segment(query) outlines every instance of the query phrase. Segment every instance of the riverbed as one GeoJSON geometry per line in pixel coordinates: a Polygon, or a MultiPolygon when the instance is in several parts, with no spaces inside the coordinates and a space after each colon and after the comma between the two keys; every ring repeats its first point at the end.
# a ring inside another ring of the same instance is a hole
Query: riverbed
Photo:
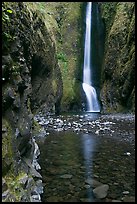
{"type": "Polygon", "coordinates": [[[53,115],[45,115],[40,113],[34,117],[41,126],[42,130],[39,135],[35,136],[35,137],[40,149],[39,163],[41,167],[40,172],[42,176],[44,191],[42,195],[42,202],[119,202],[135,202],[135,116],[131,114],[100,114],[96,113],[72,114],[66,114],[57,116],[53,115]]]}

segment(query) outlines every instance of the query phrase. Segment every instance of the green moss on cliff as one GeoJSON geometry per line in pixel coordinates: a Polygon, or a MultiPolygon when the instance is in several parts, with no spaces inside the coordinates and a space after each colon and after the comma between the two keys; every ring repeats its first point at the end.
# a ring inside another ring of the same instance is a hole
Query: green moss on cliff
{"type": "Polygon", "coordinates": [[[102,4],[103,3],[98,3],[101,4],[101,14],[104,20],[104,21],[106,28],[106,38],[109,33],[111,28],[112,27],[116,12],[117,4],[117,2],[105,2],[102,4]]]}
{"type": "MultiPolygon", "coordinates": [[[[56,3],[50,2],[38,2],[36,3],[31,2],[25,3],[31,13],[33,9],[39,17],[40,15],[43,22],[44,21],[50,35],[50,37],[53,41],[55,43],[56,55],[58,59],[58,64],[60,68],[63,82],[63,96],[61,102],[61,110],[69,110],[71,106],[71,100],[77,104],[79,104],[80,96],[74,91],[78,89],[79,94],[80,92],[78,81],[76,81],[77,73],[81,73],[79,70],[81,69],[80,65],[82,54],[81,39],[81,35],[83,31],[83,26],[82,13],[83,3],[79,3],[77,2],[73,3],[61,2],[56,3]]],[[[54,89],[59,88],[58,83],[55,79],[53,74],[53,87],[54,97],[59,91],[54,89]]],[[[51,53],[51,50],[48,51],[51,53]]],[[[48,89],[49,91],[49,86],[48,89]]]]}
{"type": "Polygon", "coordinates": [[[82,55],[82,51],[81,44],[80,39],[81,41],[82,27],[81,11],[83,4],[81,3],[76,2],[74,3],[63,3],[60,5],[62,9],[62,14],[60,30],[61,35],[61,39],[58,43],[58,48],[59,52],[63,52],[66,57],[68,63],[60,62],[60,64],[63,80],[63,96],[61,104],[63,110],[66,110],[73,109],[73,104],[78,105],[80,100],[80,95],[77,94],[81,92],[79,88],[78,93],[75,92],[76,80],[77,75],[76,74],[81,67],[79,66],[82,55]]]}
{"type": "Polygon", "coordinates": [[[5,175],[7,171],[8,171],[12,168],[14,155],[12,141],[13,143],[12,138],[12,129],[10,124],[7,120],[3,119],[2,120],[2,165],[3,163],[2,168],[2,174],[5,175]]]}
{"type": "Polygon", "coordinates": [[[23,180],[26,176],[26,178],[28,177],[26,173],[22,172],[20,172],[18,176],[16,176],[10,172],[10,174],[6,175],[4,179],[5,179],[8,189],[8,199],[7,197],[4,201],[3,199],[3,202],[20,202],[23,195],[26,194],[24,187],[25,186],[23,182],[20,181],[23,180]]]}
{"type": "Polygon", "coordinates": [[[135,107],[131,106],[129,108],[129,103],[133,104],[135,103],[131,100],[135,97],[130,97],[134,88],[135,80],[134,82],[135,64],[135,54],[134,56],[135,50],[135,17],[134,8],[135,4],[133,2],[129,3],[125,2],[116,3],[110,2],[112,3],[106,3],[101,5],[102,12],[102,16],[103,16],[105,20],[107,36],[106,37],[105,50],[105,54],[104,67],[102,73],[102,99],[103,105],[105,110],[110,112],[117,111],[119,112],[124,111],[133,111],[135,107]],[[106,16],[107,12],[110,16],[108,21],[106,16]],[[112,16],[109,7],[113,9],[113,14],[112,16]]]}
{"type": "MultiPolygon", "coordinates": [[[[63,83],[63,96],[61,102],[61,109],[64,110],[69,110],[72,105],[70,104],[74,102],[75,99],[75,103],[77,104],[79,103],[80,95],[77,98],[77,94],[75,92],[76,79],[77,75],[76,73],[81,69],[80,64],[82,52],[81,47],[81,39],[82,27],[83,22],[81,17],[82,15],[81,14],[83,3],[73,2],[69,3],[65,2],[51,3],[53,2],[48,2],[46,3],[28,3],[35,8],[35,10],[41,12],[45,20],[46,26],[48,27],[51,36],[54,40],[56,48],[56,53],[58,60],[58,64],[61,70],[61,72],[63,83]],[[39,11],[39,7],[41,7],[40,11],[39,11]]],[[[57,86],[54,79],[54,83],[53,89],[54,89],[59,86],[57,86]]],[[[55,90],[54,93],[56,92],[55,90]]],[[[80,93],[80,89],[79,92],[80,93]]]]}

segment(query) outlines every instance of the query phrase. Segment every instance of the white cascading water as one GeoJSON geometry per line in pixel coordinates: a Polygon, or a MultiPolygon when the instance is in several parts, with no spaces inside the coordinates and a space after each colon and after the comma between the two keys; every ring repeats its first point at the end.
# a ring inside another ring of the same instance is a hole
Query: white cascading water
{"type": "Polygon", "coordinates": [[[82,84],[84,92],[85,92],[87,100],[87,111],[90,112],[100,112],[100,107],[97,98],[97,94],[95,89],[92,85],[91,87],[91,18],[92,6],[92,2],[88,2],[87,4],[86,17],[86,28],[85,39],[84,56],[84,60],[83,77],[83,84],[82,84]]]}

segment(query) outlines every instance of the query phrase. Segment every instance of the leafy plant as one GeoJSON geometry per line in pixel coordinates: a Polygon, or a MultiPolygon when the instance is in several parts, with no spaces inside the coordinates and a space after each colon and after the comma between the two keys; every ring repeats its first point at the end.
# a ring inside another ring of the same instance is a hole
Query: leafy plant
{"type": "Polygon", "coordinates": [[[68,70],[68,61],[66,55],[67,54],[65,54],[61,52],[57,54],[57,59],[60,60],[61,64],[62,63],[63,70],[64,68],[63,74],[66,75],[68,70]]]}
{"type": "Polygon", "coordinates": [[[11,49],[10,48],[10,43],[12,42],[13,38],[13,36],[11,34],[10,27],[12,26],[11,21],[11,19],[13,12],[9,7],[7,3],[8,2],[3,2],[2,7],[2,49],[5,50],[11,49]]]}
{"type": "Polygon", "coordinates": [[[67,62],[67,59],[65,54],[63,53],[58,53],[57,56],[58,60],[61,60],[63,62],[67,62]]]}
{"type": "Polygon", "coordinates": [[[12,10],[9,9],[7,10],[6,11],[11,14],[12,12],[13,14],[12,10]]]}

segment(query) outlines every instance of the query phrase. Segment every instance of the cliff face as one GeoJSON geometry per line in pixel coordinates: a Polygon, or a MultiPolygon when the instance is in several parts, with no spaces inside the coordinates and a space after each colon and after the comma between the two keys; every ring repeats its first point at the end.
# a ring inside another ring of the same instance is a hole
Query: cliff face
{"type": "Polygon", "coordinates": [[[135,2],[123,2],[119,3],[115,2],[108,2],[110,3],[104,2],[106,3],[100,3],[101,10],[105,25],[106,29],[105,50],[104,64],[102,72],[102,83],[101,98],[103,105],[103,111],[108,112],[135,111],[135,105],[134,101],[135,97],[135,77],[134,79],[135,73],[135,2]]]}
{"type": "Polygon", "coordinates": [[[56,42],[56,46],[57,50],[56,52],[58,60],[58,61],[61,71],[63,83],[63,93],[61,101],[61,110],[64,111],[75,110],[79,110],[79,109],[81,105],[81,93],[80,93],[82,78],[82,72],[83,54],[82,49],[83,51],[83,34],[82,36],[84,22],[83,20],[84,4],[80,2],[60,2],[54,3],[56,2],[49,2],[51,3],[46,3],[46,6],[44,12],[48,14],[48,21],[50,26],[51,24],[51,20],[53,24],[54,22],[54,27],[52,27],[54,34],[56,42]]]}
{"type": "Polygon", "coordinates": [[[50,111],[60,112],[60,107],[65,111],[78,107],[80,103],[79,96],[80,91],[79,74],[79,63],[78,56],[81,56],[80,40],[81,36],[81,15],[82,3],[64,3],[60,2],[56,3],[30,2],[4,2],[2,6],[2,81],[2,161],[3,183],[3,192],[2,197],[3,201],[32,201],[39,200],[39,188],[41,181],[41,175],[36,171],[40,168],[36,161],[39,151],[33,136],[35,128],[39,128],[33,119],[33,113],[40,110],[46,113],[50,111]],[[37,199],[34,199],[33,192],[37,195],[37,199]],[[75,85],[78,80],[78,85],[75,85]],[[11,182],[13,180],[16,182],[11,182]]]}
{"type": "MultiPolygon", "coordinates": [[[[46,113],[49,111],[58,111],[79,110],[82,104],[81,97],[82,72],[83,58],[84,34],[84,22],[85,4],[80,2],[22,2],[3,2],[2,11],[2,170],[3,176],[2,184],[3,190],[2,201],[10,201],[14,202],[19,201],[33,201],[40,200],[41,175],[36,171],[40,168],[36,158],[39,154],[39,150],[34,138],[34,129],[39,128],[33,119],[33,113],[40,110],[46,113]]],[[[109,3],[99,3],[101,14],[104,21],[106,35],[105,38],[105,49],[103,67],[101,75],[101,99],[104,112],[118,112],[126,110],[134,111],[134,99],[135,95],[134,91],[135,47],[134,43],[135,31],[134,27],[135,23],[134,3],[127,2],[123,3],[111,2],[109,3]]],[[[99,61],[98,66],[101,66],[99,61]]]]}
{"type": "Polygon", "coordinates": [[[20,3],[15,2],[11,3],[3,3],[2,22],[2,41],[3,39],[2,48],[2,96],[3,94],[2,103],[2,170],[4,179],[3,180],[3,201],[33,201],[33,190],[39,199],[37,187],[41,181],[41,177],[36,170],[40,168],[36,161],[39,151],[36,143],[33,137],[33,129],[35,125],[33,121],[33,116],[32,112],[34,112],[39,108],[46,112],[53,108],[57,102],[59,109],[61,94],[62,96],[62,80],[60,70],[57,61],[56,54],[55,41],[53,37],[53,34],[46,25],[45,16],[38,10],[27,3],[20,2],[20,3]],[[27,188],[28,193],[25,193],[27,188]]]}

